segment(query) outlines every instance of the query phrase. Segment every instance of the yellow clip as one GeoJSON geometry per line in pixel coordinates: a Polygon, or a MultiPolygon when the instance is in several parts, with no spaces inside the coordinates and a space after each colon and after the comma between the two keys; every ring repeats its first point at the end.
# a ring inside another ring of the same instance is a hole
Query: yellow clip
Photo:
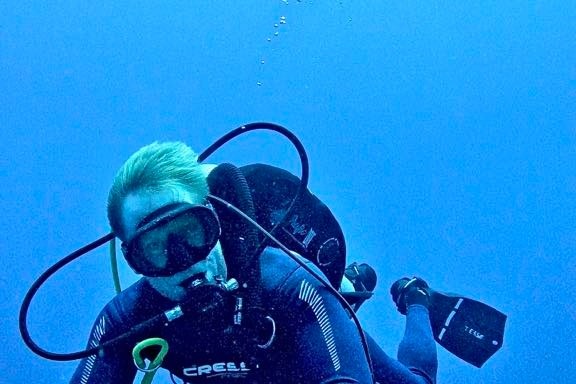
{"type": "Polygon", "coordinates": [[[138,343],[133,349],[132,353],[134,362],[138,370],[145,373],[142,384],[151,384],[154,375],[162,363],[164,358],[168,352],[168,345],[167,341],[161,338],[149,338],[138,343]],[[146,363],[141,355],[143,349],[149,347],[160,347],[160,350],[154,360],[153,359],[147,368],[146,363]]]}

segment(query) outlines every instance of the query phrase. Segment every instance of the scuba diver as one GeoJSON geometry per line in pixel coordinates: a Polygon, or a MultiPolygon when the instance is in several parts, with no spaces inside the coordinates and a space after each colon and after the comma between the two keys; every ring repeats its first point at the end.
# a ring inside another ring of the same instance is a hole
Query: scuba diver
{"type": "MultiPolygon", "coordinates": [[[[169,348],[161,366],[184,383],[435,383],[437,366],[436,349],[428,314],[428,295],[425,282],[419,279],[401,279],[392,288],[393,298],[400,311],[406,314],[406,333],[399,347],[398,361],[387,356],[369,336],[365,337],[350,319],[350,311],[345,309],[326,283],[338,286],[342,283],[332,276],[301,255],[295,255],[308,269],[287,256],[276,245],[264,242],[260,234],[213,199],[223,190],[233,201],[244,183],[253,187],[263,180],[279,184],[287,177],[296,177],[276,168],[258,164],[238,169],[228,164],[212,166],[199,163],[193,150],[181,142],[155,143],[142,147],[128,159],[116,174],[108,198],[108,219],[114,235],[121,240],[124,257],[133,270],[144,277],[111,300],[96,319],[88,343],[89,347],[100,345],[132,330],[157,311],[184,312],[193,307],[192,315],[161,323],[138,333],[138,339],[159,338],[167,341],[169,348]],[[259,268],[242,277],[242,260],[250,253],[257,253],[259,268]],[[321,282],[309,270],[325,281],[321,282]]],[[[71,379],[71,383],[133,383],[138,368],[133,360],[133,341],[121,340],[113,346],[84,358],[71,379]]],[[[319,265],[328,264],[343,248],[341,233],[323,235],[321,226],[303,231],[296,214],[282,235],[305,248],[300,253],[316,254],[319,265]]],[[[263,189],[248,188],[253,198],[235,203],[256,217],[264,211],[272,227],[284,205],[275,203],[273,210],[261,209],[263,189]]],[[[353,264],[346,270],[344,282],[356,288],[373,288],[376,276],[366,264],[353,264]]],[[[152,361],[160,346],[141,350],[143,357],[152,361]]],[[[307,200],[323,206],[315,196],[306,190],[307,200]]],[[[306,209],[296,211],[305,216],[306,209]]]]}
{"type": "Polygon", "coordinates": [[[366,264],[353,263],[346,267],[346,250],[343,232],[329,208],[307,189],[309,169],[306,151],[295,135],[280,125],[260,122],[235,128],[198,155],[183,142],[152,143],[136,151],[117,172],[108,196],[108,217],[112,232],[76,250],[51,266],[33,283],[23,301],[19,317],[20,332],[26,345],[39,356],[56,361],[81,360],[70,383],[132,383],[138,370],[144,374],[142,384],[149,384],[160,367],[166,369],[174,382],[199,383],[377,383],[436,384],[437,367],[436,343],[475,367],[481,367],[502,345],[506,315],[487,305],[460,295],[435,292],[420,277],[402,278],[391,285],[390,292],[398,311],[406,317],[405,331],[395,359],[387,355],[362,328],[355,312],[373,293],[377,278],[374,270],[366,264]],[[113,276],[118,294],[103,309],[94,323],[86,350],[69,353],[54,353],[41,348],[30,337],[27,320],[30,303],[41,286],[62,267],[106,243],[110,243],[113,276]],[[235,136],[254,130],[271,130],[286,136],[297,149],[302,167],[300,178],[273,165],[253,164],[238,168],[228,163],[212,165],[203,161],[235,136]],[[117,274],[114,239],[119,238],[125,260],[141,279],[122,292],[117,274]]]}

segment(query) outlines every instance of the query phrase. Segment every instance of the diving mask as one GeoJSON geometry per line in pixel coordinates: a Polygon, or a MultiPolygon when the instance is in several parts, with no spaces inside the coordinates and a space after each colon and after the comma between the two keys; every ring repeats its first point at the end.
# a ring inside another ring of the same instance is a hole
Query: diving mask
{"type": "Polygon", "coordinates": [[[173,203],[165,206],[153,212],[144,218],[138,225],[135,236],[129,241],[122,244],[122,250],[126,260],[135,272],[149,277],[170,276],[187,269],[196,263],[206,258],[215,245],[220,235],[220,227],[218,219],[215,213],[209,206],[184,203],[173,203]]]}

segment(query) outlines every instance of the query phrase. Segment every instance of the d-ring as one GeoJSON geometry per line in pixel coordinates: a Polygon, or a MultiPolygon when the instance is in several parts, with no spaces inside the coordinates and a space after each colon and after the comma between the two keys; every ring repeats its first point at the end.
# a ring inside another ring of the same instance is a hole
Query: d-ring
{"type": "Polygon", "coordinates": [[[271,323],[272,327],[272,331],[270,339],[265,343],[263,344],[257,344],[259,348],[264,349],[266,349],[270,347],[273,342],[273,341],[275,338],[276,328],[274,319],[269,316],[264,317],[269,320],[271,323]]]}

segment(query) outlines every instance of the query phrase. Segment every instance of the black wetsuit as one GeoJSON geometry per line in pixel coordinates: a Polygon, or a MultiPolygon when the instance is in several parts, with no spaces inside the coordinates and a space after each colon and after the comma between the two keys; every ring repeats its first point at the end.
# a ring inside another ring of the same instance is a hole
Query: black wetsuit
{"type": "MultiPolygon", "coordinates": [[[[247,348],[233,348],[230,340],[223,336],[221,330],[214,330],[210,324],[196,324],[194,317],[184,317],[167,326],[162,326],[146,335],[165,338],[169,344],[169,351],[161,366],[184,381],[192,383],[372,383],[373,379],[355,325],[332,293],[294,261],[275,248],[266,248],[262,255],[261,264],[263,287],[263,303],[269,315],[275,320],[276,334],[272,345],[266,350],[247,348]],[[253,361],[249,353],[257,353],[257,360],[253,361]]],[[[156,314],[174,307],[175,303],[162,296],[152,288],[146,280],[141,279],[107,304],[94,324],[89,342],[90,347],[111,339],[156,314]]],[[[376,378],[379,382],[430,383],[435,374],[435,364],[430,368],[428,363],[419,361],[421,352],[418,348],[422,321],[426,324],[427,311],[422,307],[410,309],[419,312],[423,319],[415,319],[415,343],[403,341],[411,370],[384,354],[373,340],[369,339],[370,351],[373,356],[376,378]]],[[[131,351],[135,343],[119,345],[98,356],[92,356],[81,361],[70,383],[132,383],[136,373],[131,351]]],[[[313,268],[312,263],[305,261],[313,268]]]]}

